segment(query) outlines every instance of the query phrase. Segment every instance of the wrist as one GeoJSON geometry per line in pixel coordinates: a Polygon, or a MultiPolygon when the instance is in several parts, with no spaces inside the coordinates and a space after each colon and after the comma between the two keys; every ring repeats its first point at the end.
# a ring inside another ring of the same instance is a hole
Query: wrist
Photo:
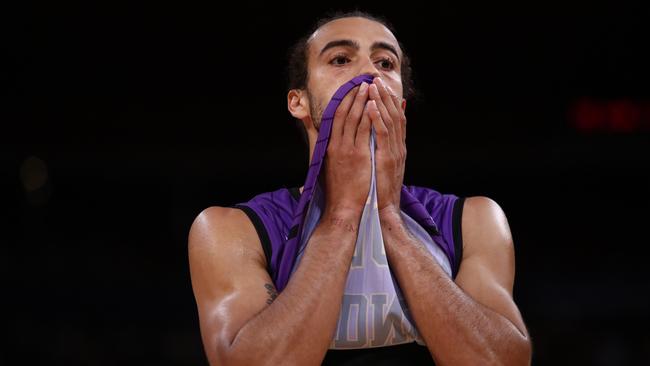
{"type": "Polygon", "coordinates": [[[345,232],[352,232],[357,233],[362,213],[357,210],[346,208],[347,209],[339,208],[337,209],[333,209],[325,210],[321,218],[319,225],[324,225],[331,230],[341,230],[345,232]]]}
{"type": "Polygon", "coordinates": [[[378,214],[380,221],[384,222],[383,221],[396,223],[400,223],[403,221],[401,215],[401,210],[397,207],[393,205],[389,205],[385,207],[378,210],[378,214]]]}
{"type": "Polygon", "coordinates": [[[323,217],[338,217],[347,219],[351,219],[360,218],[363,212],[363,206],[357,207],[352,207],[348,205],[347,206],[341,205],[334,205],[326,204],[323,210],[323,217]]]}

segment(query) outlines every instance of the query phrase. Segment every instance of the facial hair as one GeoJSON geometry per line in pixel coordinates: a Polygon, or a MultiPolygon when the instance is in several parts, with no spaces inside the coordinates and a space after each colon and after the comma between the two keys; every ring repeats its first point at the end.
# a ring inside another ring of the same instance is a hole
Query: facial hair
{"type": "Polygon", "coordinates": [[[313,124],[316,130],[319,131],[324,110],[324,106],[320,100],[315,100],[314,96],[307,88],[307,92],[309,96],[310,114],[312,117],[313,124]]]}

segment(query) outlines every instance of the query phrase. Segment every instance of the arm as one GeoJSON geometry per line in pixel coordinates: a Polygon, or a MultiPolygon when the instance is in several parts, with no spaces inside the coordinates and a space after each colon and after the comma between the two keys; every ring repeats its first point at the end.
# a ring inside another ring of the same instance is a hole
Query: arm
{"type": "Polygon", "coordinates": [[[266,263],[257,234],[251,222],[241,210],[217,207],[205,209],[197,218],[191,228],[189,236],[189,256],[192,284],[198,308],[202,339],[210,365],[276,365],[281,364],[316,365],[321,363],[335,332],[342,299],[342,295],[356,240],[360,213],[347,211],[333,212],[325,215],[313,233],[300,264],[284,291],[278,295],[266,270],[266,263]]]}
{"type": "MultiPolygon", "coordinates": [[[[355,88],[346,95],[336,110],[324,164],[325,207],[323,215],[310,238],[300,263],[283,292],[278,295],[266,270],[261,245],[253,226],[244,213],[237,209],[211,208],[200,214],[192,225],[189,237],[189,255],[192,283],[198,307],[203,342],[209,363],[223,365],[316,365],[321,363],[334,335],[340,310],[343,293],[357,237],[359,223],[370,184],[370,118],[365,107],[368,97],[367,85],[355,88]]],[[[298,118],[309,118],[307,104],[293,90],[288,94],[289,110],[298,118]]]]}
{"type": "Polygon", "coordinates": [[[377,132],[376,162],[378,207],[386,252],[391,267],[397,278],[415,322],[435,361],[441,365],[530,365],[531,344],[521,316],[512,298],[512,288],[514,280],[514,251],[509,228],[504,214],[496,202],[484,197],[474,197],[466,199],[461,224],[465,247],[463,260],[454,284],[423,245],[411,235],[401,218],[400,207],[400,192],[403,180],[406,155],[406,130],[405,101],[380,79],[376,77],[370,90],[370,97],[378,106],[370,115],[377,132]]]}
{"type": "Polygon", "coordinates": [[[437,364],[442,365],[529,365],[531,361],[531,345],[529,336],[519,311],[512,297],[515,267],[513,243],[505,215],[497,203],[487,197],[471,197],[466,199],[461,223],[464,246],[464,256],[455,283],[442,269],[424,246],[409,233],[398,212],[393,209],[384,210],[380,216],[387,254],[417,326],[437,364]]]}

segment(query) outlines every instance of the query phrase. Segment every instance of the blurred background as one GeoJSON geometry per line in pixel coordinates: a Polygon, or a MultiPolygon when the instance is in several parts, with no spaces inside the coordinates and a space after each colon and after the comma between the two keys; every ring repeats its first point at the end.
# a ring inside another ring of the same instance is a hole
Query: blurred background
{"type": "MultiPolygon", "coordinates": [[[[303,184],[309,153],[286,107],[285,69],[288,47],[328,10],[353,10],[351,6],[257,5],[188,4],[120,6],[90,2],[72,6],[52,2],[46,6],[20,5],[2,12],[2,31],[5,66],[0,72],[3,89],[0,141],[1,247],[5,341],[0,351],[0,364],[43,363],[73,365],[206,365],[188,269],[187,234],[193,220],[203,208],[246,201],[259,193],[303,184]]],[[[388,17],[411,59],[420,99],[407,104],[409,157],[404,182],[462,196],[484,195],[494,199],[505,210],[514,238],[517,264],[514,295],[534,341],[534,365],[650,365],[650,288],[647,250],[650,203],[650,90],[648,41],[650,17],[647,6],[617,2],[531,6],[471,5],[439,0],[430,4],[398,4],[388,7],[358,5],[359,9],[388,17]]]]}

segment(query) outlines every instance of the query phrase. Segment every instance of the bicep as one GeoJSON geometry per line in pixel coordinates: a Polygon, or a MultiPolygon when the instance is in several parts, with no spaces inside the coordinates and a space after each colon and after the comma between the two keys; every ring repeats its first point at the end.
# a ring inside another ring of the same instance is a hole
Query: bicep
{"type": "Polygon", "coordinates": [[[514,246],[506,216],[498,204],[487,197],[476,196],[465,199],[461,228],[464,242],[463,258],[455,283],[475,300],[510,320],[522,333],[527,336],[527,331],[520,312],[513,299],[513,289],[515,273],[515,261],[514,246]]]}
{"type": "Polygon", "coordinates": [[[222,359],[223,353],[228,348],[239,331],[245,324],[273,300],[275,289],[272,281],[265,267],[265,259],[257,248],[261,248],[257,235],[251,223],[240,210],[217,207],[212,207],[203,211],[195,220],[190,231],[188,241],[188,251],[192,284],[198,310],[201,334],[207,357],[211,364],[222,359]]]}

